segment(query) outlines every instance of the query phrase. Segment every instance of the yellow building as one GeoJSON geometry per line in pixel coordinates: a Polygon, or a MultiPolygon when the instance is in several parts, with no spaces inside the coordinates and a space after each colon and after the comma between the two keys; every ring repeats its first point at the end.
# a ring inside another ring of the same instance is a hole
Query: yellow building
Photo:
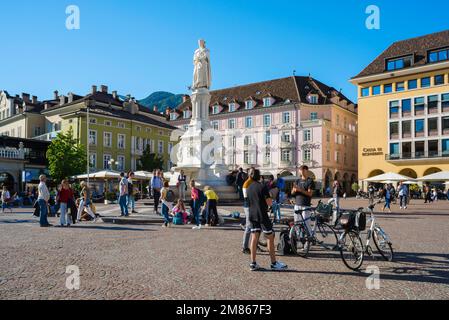
{"type": "Polygon", "coordinates": [[[361,180],[387,172],[393,172],[416,178],[444,170],[449,170],[449,30],[394,43],[359,74],[351,79],[351,83],[358,86],[359,146],[359,176],[361,180]]]}

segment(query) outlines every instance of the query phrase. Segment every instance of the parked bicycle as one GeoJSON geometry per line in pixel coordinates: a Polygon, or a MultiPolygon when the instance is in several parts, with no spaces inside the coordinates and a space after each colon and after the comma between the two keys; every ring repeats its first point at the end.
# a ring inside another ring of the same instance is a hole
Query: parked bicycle
{"type": "Polygon", "coordinates": [[[311,246],[319,245],[320,246],[327,250],[336,250],[338,247],[338,240],[337,235],[333,227],[329,224],[333,214],[333,208],[331,204],[325,205],[320,201],[317,207],[304,210],[295,211],[295,215],[300,218],[295,220],[290,226],[290,243],[293,253],[303,257],[307,256],[310,250],[311,246]],[[306,211],[311,212],[311,216],[305,219],[302,214],[306,211]],[[309,221],[314,222],[310,230],[307,226],[309,221]]]}
{"type": "Polygon", "coordinates": [[[374,207],[381,202],[379,200],[376,204],[370,205],[367,209],[361,208],[355,211],[346,211],[342,215],[339,221],[339,225],[345,230],[338,239],[341,257],[345,265],[350,269],[356,271],[360,269],[363,263],[365,255],[373,256],[373,250],[371,244],[372,239],[377,250],[386,261],[393,261],[394,254],[391,239],[376,221],[374,213],[374,207]],[[369,223],[369,227],[364,245],[361,234],[369,223]],[[366,216],[368,210],[369,217],[366,216]]]}

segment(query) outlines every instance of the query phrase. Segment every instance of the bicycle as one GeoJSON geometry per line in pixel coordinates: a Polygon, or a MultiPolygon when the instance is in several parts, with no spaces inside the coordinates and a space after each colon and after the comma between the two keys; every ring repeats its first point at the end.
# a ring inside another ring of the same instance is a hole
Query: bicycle
{"type": "MultiPolygon", "coordinates": [[[[290,227],[290,242],[293,252],[294,253],[302,257],[307,257],[308,254],[312,245],[318,245],[329,251],[334,250],[338,247],[338,238],[334,228],[329,225],[326,219],[329,217],[321,215],[315,210],[319,207],[295,211],[295,215],[301,216],[300,220],[294,222],[290,227]],[[302,213],[306,211],[312,211],[311,215],[306,219],[304,218],[302,213]],[[311,231],[307,226],[307,221],[315,222],[311,231]]],[[[322,204],[320,200],[319,205],[322,204]]]]}
{"type": "Polygon", "coordinates": [[[366,220],[366,224],[362,222],[363,217],[361,216],[367,213],[364,208],[360,208],[356,211],[346,213],[347,218],[340,218],[340,225],[342,222],[346,225],[346,229],[341,235],[339,239],[339,244],[341,257],[345,265],[350,269],[355,271],[359,270],[363,263],[365,254],[373,256],[373,250],[371,244],[372,239],[377,250],[386,261],[393,261],[394,253],[391,240],[387,234],[376,221],[374,214],[374,207],[381,202],[379,201],[367,208],[370,215],[366,220]],[[365,245],[363,242],[361,235],[368,223],[370,226],[368,230],[365,245]]]}

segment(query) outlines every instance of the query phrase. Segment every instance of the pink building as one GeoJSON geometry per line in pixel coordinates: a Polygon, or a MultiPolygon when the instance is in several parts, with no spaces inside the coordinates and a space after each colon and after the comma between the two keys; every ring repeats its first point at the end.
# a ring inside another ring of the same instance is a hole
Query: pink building
{"type": "MultiPolygon", "coordinates": [[[[352,183],[357,181],[357,106],[336,90],[312,78],[295,76],[219,90],[211,92],[210,116],[213,127],[220,132],[223,138],[225,161],[230,170],[254,166],[259,168],[264,175],[297,176],[299,167],[303,164],[308,165],[317,183],[317,187],[324,190],[336,179],[344,183],[349,192],[352,183]]],[[[183,103],[169,115],[171,124],[180,128],[186,128],[191,118],[191,100],[186,95],[183,103]]]]}

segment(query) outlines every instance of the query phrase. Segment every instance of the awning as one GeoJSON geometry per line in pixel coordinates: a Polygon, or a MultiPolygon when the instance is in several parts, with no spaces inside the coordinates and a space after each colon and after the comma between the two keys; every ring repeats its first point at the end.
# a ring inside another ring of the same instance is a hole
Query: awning
{"type": "Polygon", "coordinates": [[[440,171],[442,172],[435,173],[418,179],[419,181],[434,182],[445,182],[449,181],[449,171],[440,171]]]}
{"type": "Polygon", "coordinates": [[[390,183],[394,182],[398,182],[405,181],[414,180],[410,177],[409,177],[402,175],[390,172],[391,173],[387,173],[377,176],[366,179],[363,181],[370,182],[378,182],[382,183],[384,181],[389,181],[390,183]]]}

